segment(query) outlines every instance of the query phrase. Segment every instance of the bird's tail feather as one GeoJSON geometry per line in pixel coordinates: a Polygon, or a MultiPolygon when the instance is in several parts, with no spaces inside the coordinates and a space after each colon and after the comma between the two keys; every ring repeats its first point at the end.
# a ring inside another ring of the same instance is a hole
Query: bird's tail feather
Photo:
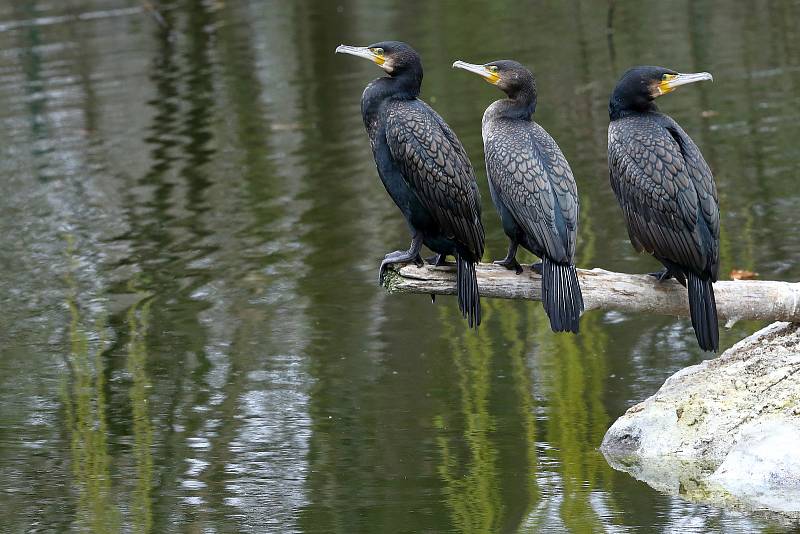
{"type": "Polygon", "coordinates": [[[457,292],[459,309],[464,317],[467,318],[470,327],[477,328],[481,321],[481,315],[480,298],[475,267],[475,262],[469,261],[459,254],[456,255],[457,271],[457,292]]]}
{"type": "Polygon", "coordinates": [[[692,324],[700,347],[705,351],[717,352],[719,348],[719,337],[718,320],[712,281],[708,279],[704,279],[692,272],[687,272],[689,306],[692,324]]]}
{"type": "Polygon", "coordinates": [[[577,334],[579,330],[579,318],[584,309],[584,304],[575,266],[570,264],[554,262],[546,257],[542,257],[542,298],[543,306],[550,320],[551,329],[555,332],[569,331],[577,334]]]}

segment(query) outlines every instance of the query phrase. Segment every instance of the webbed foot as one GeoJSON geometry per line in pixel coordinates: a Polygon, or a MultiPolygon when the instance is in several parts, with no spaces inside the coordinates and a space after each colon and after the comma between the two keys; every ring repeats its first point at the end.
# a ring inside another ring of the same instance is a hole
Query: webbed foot
{"type": "Polygon", "coordinates": [[[656,278],[658,282],[663,282],[670,279],[676,279],[681,285],[686,286],[686,277],[682,272],[673,270],[668,268],[665,268],[660,271],[648,273],[648,275],[656,278]]]}
{"type": "Polygon", "coordinates": [[[506,257],[502,260],[497,260],[493,262],[493,264],[500,265],[510,270],[514,270],[517,275],[521,274],[523,271],[521,266],[516,259],[516,252],[518,247],[518,243],[512,239],[509,241],[509,245],[506,257]]]}
{"type": "Polygon", "coordinates": [[[508,257],[502,260],[497,260],[493,261],[493,264],[502,266],[509,270],[514,270],[517,275],[521,274],[523,272],[523,268],[515,258],[508,258],[508,257]]]}
{"type": "Polygon", "coordinates": [[[660,282],[673,278],[673,275],[669,269],[665,268],[655,272],[647,273],[647,275],[656,278],[660,282]]]}

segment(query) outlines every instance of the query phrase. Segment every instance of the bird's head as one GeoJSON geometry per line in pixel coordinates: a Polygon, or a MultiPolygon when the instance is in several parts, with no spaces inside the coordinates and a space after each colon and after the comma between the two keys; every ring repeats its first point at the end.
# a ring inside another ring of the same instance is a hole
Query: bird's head
{"type": "Polygon", "coordinates": [[[452,67],[465,70],[481,76],[487,82],[496,86],[512,98],[524,91],[535,93],[536,86],[534,77],[531,71],[521,64],[512,60],[501,60],[489,62],[482,65],[468,63],[460,60],[454,62],[452,67]]]}
{"type": "Polygon", "coordinates": [[[713,81],[713,76],[709,72],[691,73],[680,73],[663,67],[651,66],[638,66],[630,69],[622,76],[612,93],[611,105],[623,109],[635,111],[645,111],[652,108],[652,102],[660,96],[671,92],[680,86],[701,81],[713,81]]]}
{"type": "Polygon", "coordinates": [[[334,52],[348,54],[367,59],[375,63],[391,76],[398,76],[409,71],[421,71],[422,67],[420,56],[413,48],[404,42],[396,41],[384,41],[362,47],[345,45],[338,46],[334,52]]]}

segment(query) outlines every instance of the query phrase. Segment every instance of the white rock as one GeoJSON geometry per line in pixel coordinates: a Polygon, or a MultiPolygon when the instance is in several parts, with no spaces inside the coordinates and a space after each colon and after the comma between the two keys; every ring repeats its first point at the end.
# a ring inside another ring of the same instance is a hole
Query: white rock
{"type": "Polygon", "coordinates": [[[800,429],[780,419],[768,419],[753,422],[742,427],[737,441],[720,466],[709,478],[733,495],[754,508],[763,508],[783,512],[796,512],[800,507],[800,429]]]}
{"type": "Polygon", "coordinates": [[[628,472],[659,490],[689,499],[749,510],[770,510],[790,519],[800,519],[800,324],[775,323],[740,342],[717,358],[679,371],[667,380],[655,395],[631,408],[613,424],[604,437],[601,449],[613,467],[628,472]]]}

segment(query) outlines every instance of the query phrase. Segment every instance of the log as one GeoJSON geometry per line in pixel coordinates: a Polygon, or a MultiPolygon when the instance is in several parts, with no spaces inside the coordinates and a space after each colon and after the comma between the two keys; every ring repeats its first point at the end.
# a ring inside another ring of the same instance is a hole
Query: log
{"type": "MultiPolygon", "coordinates": [[[[689,316],[688,298],[686,289],[674,280],[659,282],[652,276],[618,273],[596,268],[591,270],[577,269],[586,311],[598,309],[685,317],[689,316]]],[[[716,282],[714,286],[718,316],[730,326],[740,320],[782,321],[800,323],[800,283],[776,281],[742,280],[716,282]]],[[[391,265],[383,284],[389,293],[415,293],[437,295],[455,295],[456,277],[455,265],[417,267],[411,264],[391,265]]],[[[527,268],[520,276],[500,266],[482,263],[477,266],[478,283],[481,296],[487,298],[541,300],[541,276],[527,268]]]]}

